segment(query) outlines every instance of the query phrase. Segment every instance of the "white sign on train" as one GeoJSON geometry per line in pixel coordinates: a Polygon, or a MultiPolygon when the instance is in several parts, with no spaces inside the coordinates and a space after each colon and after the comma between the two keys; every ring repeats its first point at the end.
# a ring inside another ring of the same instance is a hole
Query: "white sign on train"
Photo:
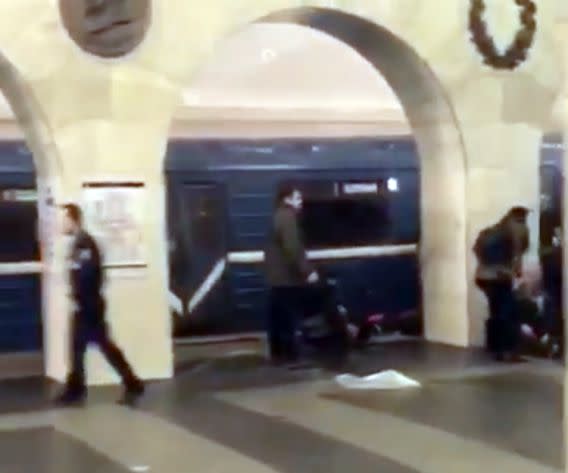
{"type": "Polygon", "coordinates": [[[358,194],[374,194],[378,193],[379,188],[377,183],[352,183],[348,184],[344,184],[343,189],[344,193],[349,195],[358,194]]]}
{"type": "Polygon", "coordinates": [[[9,189],[2,191],[2,200],[6,201],[17,202],[37,202],[37,191],[33,189],[9,189]]]}

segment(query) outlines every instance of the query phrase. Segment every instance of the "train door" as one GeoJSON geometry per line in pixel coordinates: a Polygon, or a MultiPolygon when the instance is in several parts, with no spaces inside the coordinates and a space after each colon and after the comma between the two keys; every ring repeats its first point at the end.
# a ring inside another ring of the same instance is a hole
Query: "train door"
{"type": "Polygon", "coordinates": [[[176,280],[179,294],[183,308],[175,324],[175,338],[182,338],[200,335],[215,335],[227,332],[227,323],[230,319],[229,293],[225,273],[227,248],[226,225],[226,196],[224,187],[214,183],[185,183],[177,188],[175,198],[176,202],[174,215],[169,218],[178,220],[173,227],[178,235],[173,235],[175,242],[175,249],[171,255],[173,272],[172,278],[176,280]]]}
{"type": "Polygon", "coordinates": [[[561,226],[562,204],[562,190],[563,184],[561,171],[557,166],[550,164],[545,164],[540,166],[540,181],[541,203],[541,213],[549,213],[554,217],[553,222],[554,226],[561,226]]]}

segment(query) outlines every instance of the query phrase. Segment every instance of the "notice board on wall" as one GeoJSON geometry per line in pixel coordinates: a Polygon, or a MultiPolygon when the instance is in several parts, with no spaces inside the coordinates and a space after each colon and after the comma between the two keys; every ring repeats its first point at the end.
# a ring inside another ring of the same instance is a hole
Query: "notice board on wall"
{"type": "Polygon", "coordinates": [[[146,266],[146,260],[143,229],[144,225],[144,215],[147,208],[146,200],[147,196],[144,182],[87,182],[83,184],[82,200],[86,227],[99,244],[103,254],[103,259],[105,267],[141,267],[146,266]]]}

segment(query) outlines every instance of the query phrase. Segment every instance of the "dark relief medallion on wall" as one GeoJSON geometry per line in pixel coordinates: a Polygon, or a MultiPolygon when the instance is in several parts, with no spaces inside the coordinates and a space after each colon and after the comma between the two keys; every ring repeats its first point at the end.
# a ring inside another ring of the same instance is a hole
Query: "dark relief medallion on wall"
{"type": "Polygon", "coordinates": [[[133,51],[143,39],[150,22],[150,0],[60,0],[60,8],[63,23],[74,41],[84,50],[95,55],[108,58],[120,57],[133,51]]]}

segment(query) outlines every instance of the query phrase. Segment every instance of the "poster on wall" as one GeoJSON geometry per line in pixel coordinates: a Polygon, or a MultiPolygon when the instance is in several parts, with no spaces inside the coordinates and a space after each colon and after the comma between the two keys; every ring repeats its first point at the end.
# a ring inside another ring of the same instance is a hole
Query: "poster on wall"
{"type": "Polygon", "coordinates": [[[143,236],[144,213],[146,209],[146,190],[144,184],[140,182],[115,183],[109,182],[91,182],[83,184],[83,205],[86,226],[99,244],[103,253],[104,263],[106,267],[142,267],[146,265],[146,261],[143,236]]]}

